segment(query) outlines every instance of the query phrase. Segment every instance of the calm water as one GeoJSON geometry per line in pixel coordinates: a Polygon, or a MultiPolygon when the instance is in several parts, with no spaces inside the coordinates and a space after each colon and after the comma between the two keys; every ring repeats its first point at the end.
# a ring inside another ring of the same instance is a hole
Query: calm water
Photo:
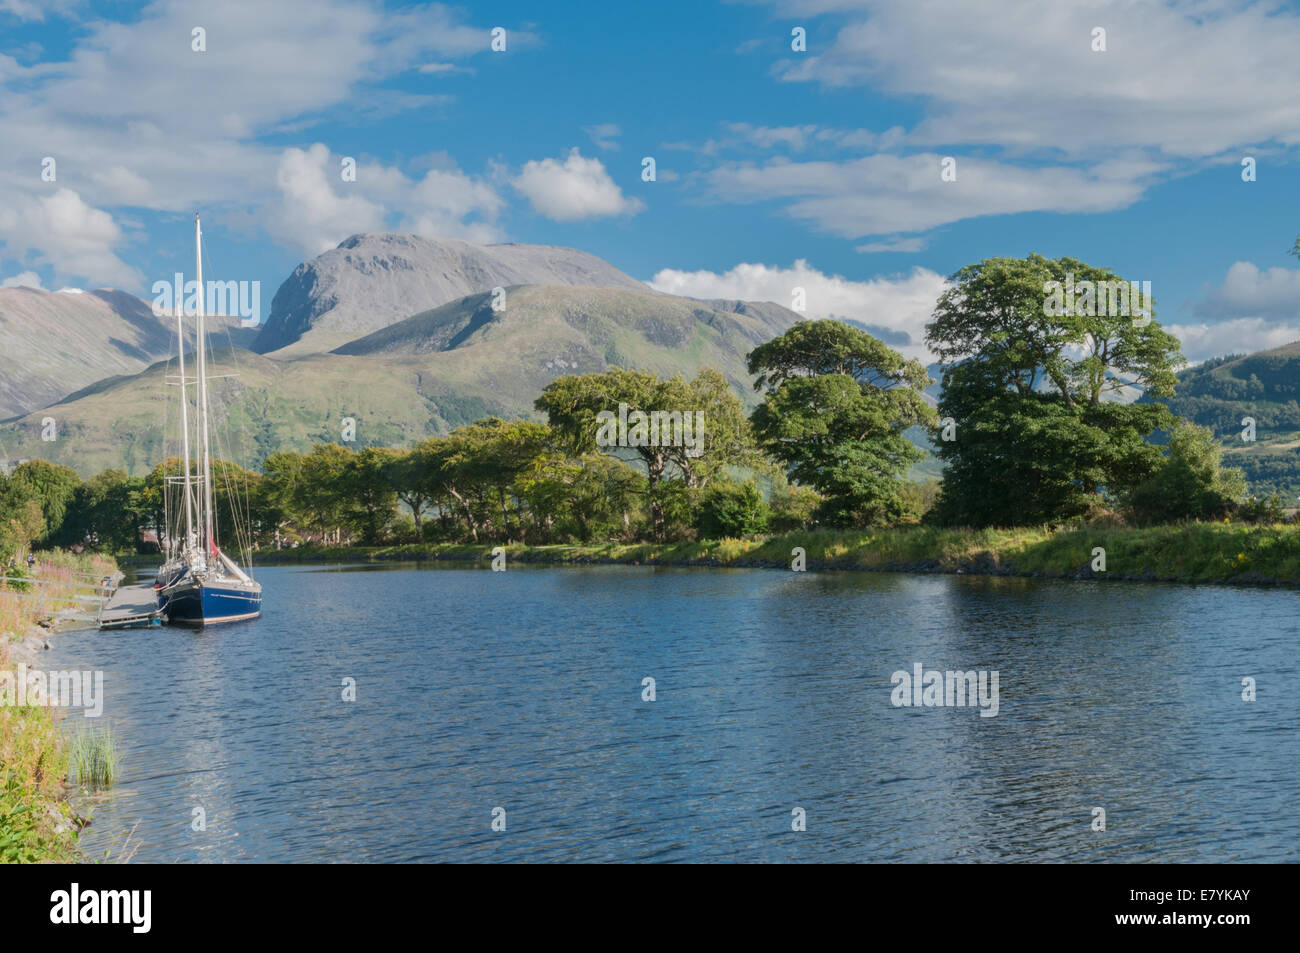
{"type": "Polygon", "coordinates": [[[108,696],[104,718],[121,736],[123,778],[98,804],[82,844],[101,856],[135,825],[136,861],[1156,861],[1297,860],[1300,856],[1300,592],[955,577],[636,568],[460,570],[401,567],[264,568],[265,617],[223,629],[68,633],[56,639],[48,667],[102,667],[108,696]],[[928,668],[998,669],[1000,712],[981,718],[976,708],[894,708],[889,676],[920,661],[928,668]],[[1257,678],[1258,701],[1242,702],[1242,676],[1257,678]],[[807,832],[790,830],[795,806],[807,810],[807,832]],[[1106,809],[1107,831],[1092,832],[1092,807],[1106,809]],[[656,679],[657,701],[641,701],[643,677],[656,679]],[[355,703],[340,700],[345,676],[358,682],[355,703]],[[506,808],[506,831],[490,830],[494,807],[506,808]],[[195,806],[206,811],[207,831],[191,830],[195,806]]]}

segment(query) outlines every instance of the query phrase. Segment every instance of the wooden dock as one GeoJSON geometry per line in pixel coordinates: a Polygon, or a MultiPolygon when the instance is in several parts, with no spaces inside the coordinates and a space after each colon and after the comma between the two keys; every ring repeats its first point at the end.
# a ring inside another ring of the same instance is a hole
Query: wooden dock
{"type": "Polygon", "coordinates": [[[135,585],[116,588],[101,608],[98,621],[100,629],[110,629],[148,627],[161,625],[162,614],[158,606],[158,596],[152,585],[135,585]]]}

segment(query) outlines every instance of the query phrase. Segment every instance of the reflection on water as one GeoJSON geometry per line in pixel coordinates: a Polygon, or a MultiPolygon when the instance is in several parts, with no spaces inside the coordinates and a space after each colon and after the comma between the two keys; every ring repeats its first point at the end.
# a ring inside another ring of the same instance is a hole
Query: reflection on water
{"type": "Polygon", "coordinates": [[[113,846],[134,824],[139,861],[727,860],[782,861],[1194,861],[1295,860],[1300,839],[1300,687],[1296,659],[1300,592],[940,576],[613,567],[452,571],[405,566],[370,572],[355,567],[262,569],[266,598],[261,620],[198,632],[175,628],[66,634],[55,641],[48,667],[104,668],[107,714],[122,741],[122,783],[98,804],[83,843],[93,856],[113,846]],[[928,668],[1000,671],[999,715],[981,719],[976,708],[894,708],[890,675],[919,663],[928,668]],[[1258,679],[1258,701],[1240,700],[1244,676],[1258,679]],[[807,832],[790,830],[795,806],[807,811],[807,832]],[[1106,809],[1107,831],[1091,831],[1093,807],[1106,809]],[[506,831],[491,831],[492,808],[506,808],[506,831]],[[357,701],[341,701],[343,678],[356,679],[357,701]],[[640,700],[646,676],[656,679],[656,701],[640,700]],[[207,831],[191,830],[196,806],[205,811],[207,831]]]}

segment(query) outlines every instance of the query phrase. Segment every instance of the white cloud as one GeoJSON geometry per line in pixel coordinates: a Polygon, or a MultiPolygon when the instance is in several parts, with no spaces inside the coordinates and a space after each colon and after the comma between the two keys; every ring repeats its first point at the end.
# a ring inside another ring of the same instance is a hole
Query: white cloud
{"type": "Polygon", "coordinates": [[[902,237],[879,242],[869,243],[858,246],[854,249],[861,253],[915,253],[923,251],[927,246],[927,240],[922,237],[902,237]]]}
{"type": "Polygon", "coordinates": [[[24,271],[15,276],[0,281],[0,286],[5,288],[24,287],[36,289],[42,289],[42,282],[40,276],[34,272],[30,271],[24,271]]]}
{"type": "Polygon", "coordinates": [[[526,197],[537,213],[556,221],[572,221],[591,218],[636,214],[645,207],[639,199],[625,197],[599,160],[583,158],[576,146],[563,162],[552,158],[528,161],[511,183],[526,197]]]}
{"type": "Polygon", "coordinates": [[[23,260],[29,257],[37,263],[50,265],[57,276],[86,276],[94,283],[129,286],[141,280],[139,273],[116,256],[115,249],[122,241],[122,231],[110,213],[87,204],[77,192],[62,186],[51,193],[37,196],[18,192],[0,195],[0,238],[7,255],[23,260]]]}
{"type": "Polygon", "coordinates": [[[268,207],[264,226],[276,239],[314,255],[334,247],[344,238],[360,232],[399,229],[433,237],[452,237],[484,242],[501,237],[494,223],[504,203],[490,185],[453,167],[431,169],[416,183],[396,168],[376,163],[359,164],[355,182],[342,182],[340,157],[332,156],[325,145],[317,142],[307,150],[288,148],[282,154],[276,179],[282,200],[268,207]]]}
{"type": "MultiPolygon", "coordinates": [[[[184,0],[155,0],[120,24],[98,17],[79,24],[67,59],[29,67],[0,54],[0,122],[6,146],[0,158],[0,206],[11,219],[42,215],[39,205],[50,187],[35,172],[46,154],[59,160],[59,183],[67,175],[81,201],[92,211],[124,206],[176,213],[205,208],[211,217],[244,221],[271,220],[293,190],[308,204],[273,230],[299,248],[353,220],[374,223],[367,198],[351,203],[347,192],[328,196],[329,187],[286,160],[281,149],[256,142],[259,137],[310,128],[332,107],[370,116],[429,105],[435,98],[382,88],[390,78],[417,67],[489,55],[489,24],[476,25],[452,7],[436,4],[389,11],[368,0],[234,0],[205,6],[197,21],[193,4],[184,0]],[[207,53],[192,52],[189,32],[199,22],[207,29],[207,53]]],[[[72,250],[48,244],[55,232],[0,231],[0,252],[6,257],[31,256],[22,266],[47,261],[64,270],[80,265],[91,270],[73,275],[91,282],[124,281],[129,270],[115,257],[120,235],[105,249],[105,230],[92,220],[96,235],[72,250]]],[[[34,16],[61,9],[64,4],[4,1],[8,10],[34,16]]],[[[451,227],[426,198],[424,219],[430,228],[451,227]]],[[[510,29],[512,49],[536,40],[528,31],[510,29]]]]}
{"type": "Polygon", "coordinates": [[[1300,269],[1274,267],[1262,270],[1249,261],[1238,261],[1228,268],[1221,285],[1206,288],[1204,295],[1192,308],[1193,313],[1204,321],[1194,324],[1166,325],[1166,329],[1182,340],[1184,353],[1191,363],[1231,353],[1247,353],[1283,346],[1300,340],[1300,269]]]}
{"type": "Polygon", "coordinates": [[[276,180],[283,199],[278,206],[270,210],[266,227],[273,236],[313,255],[322,253],[352,233],[383,230],[384,226],[384,209],[359,194],[339,195],[349,185],[340,181],[338,192],[331,182],[332,169],[327,171],[326,165],[330,160],[329,149],[318,142],[306,150],[291,148],[282,153],[276,180]]]}
{"type": "Polygon", "coordinates": [[[1235,353],[1249,353],[1283,346],[1300,340],[1300,321],[1281,322],[1252,317],[1227,320],[1216,324],[1176,325],[1164,325],[1165,329],[1176,336],[1182,342],[1184,354],[1190,363],[1198,363],[1210,358],[1235,353]]]}
{"type": "Polygon", "coordinates": [[[1195,314],[1199,317],[1211,319],[1253,317],[1300,320],[1300,270],[1276,267],[1262,271],[1250,262],[1238,261],[1229,268],[1222,285],[1211,290],[1195,307],[1195,314]]]}
{"type": "Polygon", "coordinates": [[[1067,166],[1023,167],[981,158],[956,157],[956,181],[941,181],[942,154],[926,153],[907,156],[877,154],[854,160],[795,162],[779,158],[765,163],[727,163],[705,174],[715,196],[726,202],[753,203],[775,200],[785,201],[788,215],[808,221],[823,231],[849,238],[919,231],[973,217],[1031,211],[1070,213],[1102,212],[1123,208],[1140,198],[1143,189],[1137,180],[1150,170],[1147,166],[1102,164],[1090,170],[1067,166]]]}
{"type": "Polygon", "coordinates": [[[902,127],[893,127],[880,135],[865,129],[845,129],[809,124],[777,127],[759,126],[741,122],[726,122],[723,126],[731,135],[720,140],[710,140],[705,149],[710,152],[715,152],[722,148],[745,144],[768,150],[782,147],[796,153],[815,146],[824,149],[871,149],[886,150],[899,144],[903,137],[902,127]]]}
{"type": "Polygon", "coordinates": [[[418,71],[422,74],[431,75],[445,75],[461,73],[468,73],[472,74],[474,70],[470,68],[458,66],[457,64],[445,62],[430,62],[422,65],[418,67],[418,71]]]}
{"type": "Polygon", "coordinates": [[[913,144],[983,144],[1085,156],[1134,146],[1177,157],[1203,157],[1261,142],[1300,143],[1300,103],[1293,94],[1300,85],[1300,16],[1278,3],[1218,0],[1172,3],[1133,3],[1128,0],[1012,0],[991,16],[986,6],[963,0],[899,3],[894,0],[780,0],[783,16],[810,16],[832,11],[841,18],[831,37],[816,36],[808,54],[786,58],[775,70],[786,81],[869,87],[872,93],[917,98],[923,105],[923,119],[908,135],[913,144]],[[1101,24],[1107,31],[1107,51],[1092,52],[1092,29],[1101,24]]]}
{"type": "Polygon", "coordinates": [[[588,136],[596,147],[603,151],[616,151],[620,148],[618,140],[622,133],[621,127],[613,123],[604,123],[591,126],[584,126],[583,130],[588,136]]]}
{"type": "Polygon", "coordinates": [[[804,288],[806,296],[805,317],[852,319],[878,330],[878,336],[909,357],[933,360],[923,343],[924,328],[945,285],[944,277],[919,266],[906,275],[857,281],[836,275],[827,275],[800,258],[790,267],[742,263],[723,273],[666,269],[657,273],[648,284],[662,292],[698,298],[718,298],[773,302],[790,308],[794,288],[804,288]]]}

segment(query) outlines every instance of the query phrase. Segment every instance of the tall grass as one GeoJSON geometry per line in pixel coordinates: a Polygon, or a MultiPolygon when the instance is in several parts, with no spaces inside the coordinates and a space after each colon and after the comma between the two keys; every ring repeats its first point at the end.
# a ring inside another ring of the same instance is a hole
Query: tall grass
{"type": "Polygon", "coordinates": [[[59,610],[85,607],[89,605],[76,598],[78,594],[90,595],[94,590],[85,587],[96,583],[98,577],[112,574],[117,568],[111,559],[93,554],[78,554],[55,550],[39,552],[34,571],[29,572],[25,566],[7,567],[0,564],[0,576],[38,578],[42,583],[0,580],[0,636],[18,637],[37,620],[50,617],[59,610]]]}
{"type": "MultiPolygon", "coordinates": [[[[79,859],[70,809],[62,799],[64,778],[68,769],[68,759],[52,710],[40,707],[0,706],[0,863],[21,863],[45,861],[74,862],[79,859]]],[[[0,639],[0,669],[8,669],[10,664],[7,645],[0,639]]]]}
{"type": "MultiPolygon", "coordinates": [[[[37,706],[0,706],[0,862],[76,862],[79,858],[73,815],[64,797],[66,780],[71,769],[71,752],[61,736],[53,710],[37,706]]],[[[0,582],[0,670],[12,670],[9,647],[13,639],[21,639],[38,621],[61,609],[83,605],[72,596],[90,591],[73,584],[93,581],[89,576],[110,574],[116,567],[104,557],[57,552],[41,552],[32,576],[57,582],[53,585],[0,582]]],[[[107,749],[101,744],[95,757],[112,765],[110,778],[116,774],[115,750],[110,739],[107,749]]],[[[0,567],[4,576],[27,575],[26,567],[0,567]]]]}
{"type": "Polygon", "coordinates": [[[70,737],[70,750],[68,756],[68,777],[70,782],[81,787],[102,788],[111,787],[117,779],[120,761],[115,737],[110,727],[106,726],[102,731],[93,731],[82,726],[70,737]]]}
{"type": "MultiPolygon", "coordinates": [[[[1001,572],[1066,576],[1089,572],[1098,547],[1106,550],[1106,572],[1100,578],[1150,578],[1188,582],[1275,583],[1300,586],[1300,526],[1293,524],[1189,523],[1140,528],[1101,522],[1056,530],[1046,526],[974,529],[915,526],[857,530],[824,529],[742,539],[704,540],[664,544],[607,542],[588,545],[505,546],[510,561],[545,563],[619,563],[789,567],[795,547],[804,549],[808,568],[927,570],[945,572],[1001,572]]],[[[426,544],[347,549],[345,553],[295,552],[286,559],[438,560],[487,562],[492,544],[426,544]]]]}

